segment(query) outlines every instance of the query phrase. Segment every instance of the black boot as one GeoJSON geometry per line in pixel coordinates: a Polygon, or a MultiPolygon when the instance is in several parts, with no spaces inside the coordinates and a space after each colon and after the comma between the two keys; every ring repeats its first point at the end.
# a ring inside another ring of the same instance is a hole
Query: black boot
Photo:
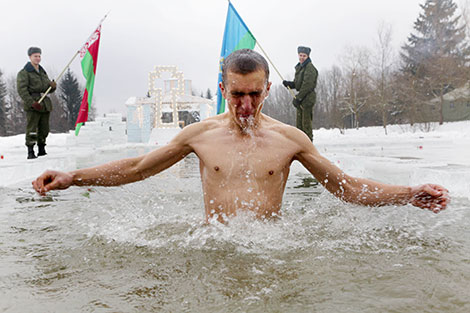
{"type": "Polygon", "coordinates": [[[45,144],[38,144],[38,156],[42,156],[47,155],[46,151],[45,150],[45,144]]]}
{"type": "Polygon", "coordinates": [[[37,157],[34,152],[34,145],[29,145],[27,146],[28,150],[28,155],[27,159],[33,159],[37,158],[37,157]]]}

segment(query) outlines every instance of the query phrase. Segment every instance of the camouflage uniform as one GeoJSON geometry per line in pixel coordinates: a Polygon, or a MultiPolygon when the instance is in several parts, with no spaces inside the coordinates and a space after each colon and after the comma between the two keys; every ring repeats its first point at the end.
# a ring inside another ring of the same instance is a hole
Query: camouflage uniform
{"type": "Polygon", "coordinates": [[[302,63],[298,63],[295,67],[295,77],[293,82],[285,82],[285,85],[296,89],[298,93],[293,101],[293,103],[297,110],[296,124],[297,128],[301,130],[312,140],[313,138],[312,124],[313,114],[313,110],[316,100],[316,95],[315,90],[317,82],[318,72],[312,63],[310,57],[302,63]]]}
{"type": "MultiPolygon", "coordinates": [[[[24,108],[27,118],[25,142],[27,146],[34,146],[34,144],[45,146],[47,137],[49,132],[49,118],[52,107],[51,100],[46,96],[40,104],[41,108],[40,111],[32,107],[33,103],[39,100],[44,92],[50,87],[50,81],[44,69],[39,64],[39,70],[37,71],[29,61],[17,75],[17,88],[19,96],[22,98],[24,108]]],[[[54,92],[56,88],[52,88],[50,92],[54,92]]]]}

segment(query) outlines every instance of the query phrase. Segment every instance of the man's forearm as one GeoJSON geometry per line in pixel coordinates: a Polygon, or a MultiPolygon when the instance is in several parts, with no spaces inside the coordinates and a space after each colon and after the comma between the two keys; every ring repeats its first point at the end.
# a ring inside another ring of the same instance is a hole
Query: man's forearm
{"type": "Polygon", "coordinates": [[[168,168],[185,157],[191,150],[185,149],[185,145],[171,143],[165,146],[140,157],[130,158],[115,161],[91,168],[82,169],[70,172],[72,176],[72,184],[80,186],[88,185],[109,186],[114,186],[131,183],[145,179],[158,173],[168,168]]]}
{"type": "Polygon", "coordinates": [[[135,169],[138,162],[138,158],[130,158],[111,162],[98,166],[90,168],[81,169],[69,172],[72,177],[72,185],[83,186],[116,186],[141,180],[145,178],[135,169]]]}
{"type": "Polygon", "coordinates": [[[372,206],[395,205],[404,205],[410,203],[413,197],[412,188],[407,186],[391,185],[381,183],[369,180],[356,178],[349,178],[343,180],[342,188],[335,194],[346,201],[363,205],[372,206]]]}

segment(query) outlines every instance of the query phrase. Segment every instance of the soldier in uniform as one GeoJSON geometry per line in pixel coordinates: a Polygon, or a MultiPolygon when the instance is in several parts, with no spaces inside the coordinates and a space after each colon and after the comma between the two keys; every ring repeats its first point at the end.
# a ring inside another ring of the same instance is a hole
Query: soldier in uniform
{"type": "Polygon", "coordinates": [[[284,86],[298,91],[298,93],[293,100],[293,105],[297,108],[296,124],[297,128],[301,130],[312,140],[313,136],[312,128],[313,110],[316,100],[316,95],[315,90],[317,81],[318,73],[317,69],[313,65],[309,56],[311,51],[310,47],[298,46],[298,52],[299,62],[295,67],[295,76],[294,81],[283,81],[284,86]]]}
{"type": "Polygon", "coordinates": [[[54,92],[56,88],[56,82],[50,81],[45,70],[39,64],[41,60],[41,49],[37,47],[29,47],[28,54],[30,60],[17,75],[17,87],[19,96],[22,98],[25,112],[27,117],[25,142],[28,149],[28,159],[32,159],[37,158],[33,149],[36,142],[38,146],[38,156],[43,156],[47,154],[45,149],[46,141],[49,131],[49,119],[52,108],[51,100],[46,96],[40,104],[38,101],[50,86],[51,88],[50,92],[54,92]]]}

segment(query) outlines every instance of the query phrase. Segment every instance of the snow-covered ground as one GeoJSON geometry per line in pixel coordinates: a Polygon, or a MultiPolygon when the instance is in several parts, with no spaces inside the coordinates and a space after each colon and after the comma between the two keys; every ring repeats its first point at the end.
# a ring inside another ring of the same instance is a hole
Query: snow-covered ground
{"type": "Polygon", "coordinates": [[[320,152],[336,163],[340,167],[351,175],[376,179],[384,182],[397,184],[410,185],[425,183],[435,183],[443,185],[448,188],[453,196],[470,198],[470,121],[447,123],[440,125],[433,125],[432,130],[427,132],[420,131],[418,127],[412,128],[408,125],[394,125],[387,128],[388,135],[386,136],[382,127],[371,127],[349,130],[343,135],[337,130],[319,130],[315,132],[315,143],[320,152]]]}
{"type": "MultiPolygon", "coordinates": [[[[408,125],[394,125],[387,128],[388,133],[386,136],[382,127],[371,127],[347,130],[342,135],[338,129],[327,130],[323,129],[314,131],[314,143],[319,151],[344,170],[351,175],[376,179],[384,182],[411,185],[429,182],[441,184],[447,187],[453,196],[470,197],[470,121],[447,123],[443,125],[433,125],[431,131],[423,132],[417,127],[412,128],[408,125]]],[[[137,144],[122,144],[122,140],[118,146],[112,144],[100,147],[92,147],[85,145],[74,145],[68,134],[50,134],[48,138],[47,156],[32,160],[26,160],[26,148],[24,144],[24,135],[0,137],[0,186],[24,185],[47,169],[68,170],[89,166],[89,158],[101,154],[108,154],[131,147],[135,148],[137,144]]],[[[304,168],[298,163],[293,163],[291,174],[306,172],[304,168]]],[[[154,147],[138,144],[148,150],[154,147]]]]}

